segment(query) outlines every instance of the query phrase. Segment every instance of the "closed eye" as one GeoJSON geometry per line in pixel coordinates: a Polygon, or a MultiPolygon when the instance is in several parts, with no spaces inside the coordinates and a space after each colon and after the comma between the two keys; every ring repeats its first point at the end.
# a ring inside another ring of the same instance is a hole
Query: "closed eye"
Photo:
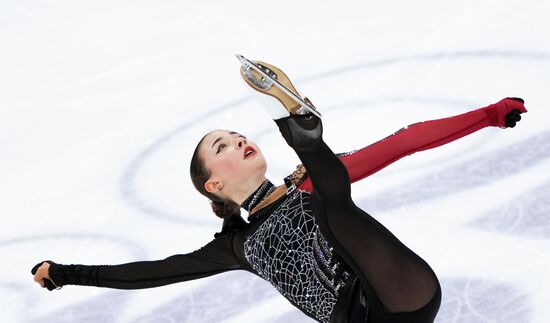
{"type": "Polygon", "coordinates": [[[222,149],[226,147],[226,145],[222,143],[222,144],[219,145],[217,151],[217,153],[221,152],[222,149]]]}
{"type": "MultiPolygon", "coordinates": [[[[222,152],[220,151],[228,145],[225,144],[220,144],[217,149],[216,154],[220,152],[222,152]]],[[[244,136],[235,132],[231,132],[230,134],[232,135],[237,134],[238,136],[238,138],[242,138],[246,140],[247,138],[244,136]]],[[[214,141],[213,146],[218,142],[222,140],[224,138],[220,137],[214,141]]]]}

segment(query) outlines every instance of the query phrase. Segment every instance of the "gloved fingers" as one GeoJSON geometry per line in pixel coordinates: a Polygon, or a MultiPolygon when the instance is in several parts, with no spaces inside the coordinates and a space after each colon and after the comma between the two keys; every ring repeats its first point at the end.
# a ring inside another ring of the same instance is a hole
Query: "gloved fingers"
{"type": "Polygon", "coordinates": [[[52,281],[46,278],[43,279],[44,285],[44,287],[48,289],[48,291],[52,291],[52,290],[56,289],[56,287],[52,282],[52,281]]]}
{"type": "Polygon", "coordinates": [[[512,110],[511,112],[506,115],[506,127],[511,128],[515,127],[517,122],[518,122],[521,120],[521,116],[519,110],[512,110]]]}
{"type": "Polygon", "coordinates": [[[506,118],[516,122],[521,120],[521,116],[519,111],[517,110],[513,110],[513,111],[509,113],[506,117],[506,118]]]}
{"type": "Polygon", "coordinates": [[[31,270],[31,274],[34,275],[35,275],[38,269],[43,263],[43,262],[36,264],[31,270]]]}
{"type": "Polygon", "coordinates": [[[521,119],[521,115],[520,115],[522,112],[520,110],[514,109],[505,116],[505,121],[506,127],[512,128],[515,127],[516,123],[520,121],[521,119]]]}
{"type": "Polygon", "coordinates": [[[517,122],[521,120],[521,115],[511,115],[510,117],[513,121],[517,122]]]}

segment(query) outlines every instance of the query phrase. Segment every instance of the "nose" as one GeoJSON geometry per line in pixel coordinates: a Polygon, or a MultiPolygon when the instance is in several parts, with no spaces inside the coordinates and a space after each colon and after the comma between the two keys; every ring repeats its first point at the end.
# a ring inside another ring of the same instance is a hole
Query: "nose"
{"type": "Polygon", "coordinates": [[[240,138],[237,138],[237,144],[238,148],[243,148],[246,143],[246,139],[242,137],[238,137],[240,138]]]}

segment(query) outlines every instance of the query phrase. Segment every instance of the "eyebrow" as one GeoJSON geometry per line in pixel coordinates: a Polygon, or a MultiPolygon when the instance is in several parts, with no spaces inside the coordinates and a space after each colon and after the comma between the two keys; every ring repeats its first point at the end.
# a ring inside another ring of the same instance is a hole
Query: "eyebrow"
{"type": "MultiPolygon", "coordinates": [[[[213,143],[211,148],[213,148],[215,144],[219,142],[219,141],[223,139],[224,138],[220,137],[216,139],[213,143]]],[[[228,133],[230,134],[228,135],[238,134],[239,134],[239,133],[232,131],[228,133]]]]}

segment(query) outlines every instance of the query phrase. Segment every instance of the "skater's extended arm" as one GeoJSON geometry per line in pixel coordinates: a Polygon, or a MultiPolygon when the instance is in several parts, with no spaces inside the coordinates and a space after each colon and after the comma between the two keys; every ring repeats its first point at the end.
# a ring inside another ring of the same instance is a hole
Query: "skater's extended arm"
{"type": "Polygon", "coordinates": [[[138,289],[155,287],[209,276],[230,270],[240,268],[231,248],[231,240],[229,235],[223,235],[216,238],[206,245],[195,251],[187,254],[175,255],[162,260],[152,261],[143,261],[117,265],[100,265],[96,266],[76,265],[61,265],[50,262],[49,270],[44,273],[45,264],[41,263],[33,268],[32,273],[41,285],[53,283],[53,287],[60,287],[64,285],[82,285],[124,289],[138,289]],[[49,281],[41,280],[50,277],[49,281]]]}
{"type": "MultiPolygon", "coordinates": [[[[403,128],[391,135],[373,144],[349,154],[340,157],[349,174],[350,182],[355,182],[371,175],[402,158],[417,152],[441,146],[468,135],[489,126],[507,126],[506,121],[510,121],[508,114],[515,110],[526,112],[522,102],[510,99],[504,99],[498,103],[459,115],[447,118],[416,123],[403,128]]],[[[306,179],[300,186],[301,189],[310,191],[312,188],[310,179],[306,179]]]]}

